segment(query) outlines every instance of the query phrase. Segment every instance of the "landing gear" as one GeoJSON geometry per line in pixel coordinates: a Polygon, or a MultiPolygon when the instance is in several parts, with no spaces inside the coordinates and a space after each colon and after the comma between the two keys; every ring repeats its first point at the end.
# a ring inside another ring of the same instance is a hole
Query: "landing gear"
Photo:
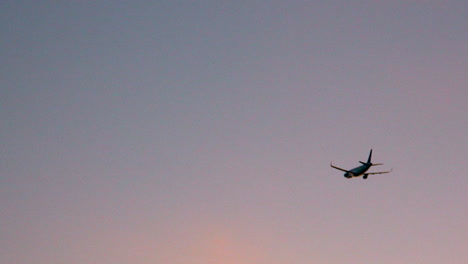
{"type": "Polygon", "coordinates": [[[363,179],[367,179],[368,177],[368,175],[366,173],[364,176],[363,174],[363,179]]]}

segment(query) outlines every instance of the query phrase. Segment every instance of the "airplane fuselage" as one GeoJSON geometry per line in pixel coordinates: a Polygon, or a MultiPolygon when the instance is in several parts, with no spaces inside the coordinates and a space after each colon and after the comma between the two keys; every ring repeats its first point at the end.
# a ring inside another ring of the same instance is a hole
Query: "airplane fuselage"
{"type": "Polygon", "coordinates": [[[349,178],[355,177],[359,177],[366,174],[364,173],[372,166],[369,164],[364,164],[360,166],[352,169],[344,174],[344,177],[349,178]]]}

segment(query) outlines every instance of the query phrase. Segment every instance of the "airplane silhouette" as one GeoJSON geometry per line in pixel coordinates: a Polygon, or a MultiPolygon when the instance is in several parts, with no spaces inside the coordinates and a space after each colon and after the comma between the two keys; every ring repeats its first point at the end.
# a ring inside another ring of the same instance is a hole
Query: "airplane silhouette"
{"type": "Polygon", "coordinates": [[[384,163],[374,163],[376,164],[371,163],[372,152],[371,148],[367,162],[358,161],[363,165],[357,167],[350,170],[346,170],[335,166],[331,163],[330,164],[331,167],[345,172],[344,177],[349,178],[358,177],[363,176],[363,179],[367,179],[368,175],[377,174],[383,174],[391,172],[392,170],[388,171],[378,172],[367,172],[368,169],[372,166],[382,165],[384,163]]]}

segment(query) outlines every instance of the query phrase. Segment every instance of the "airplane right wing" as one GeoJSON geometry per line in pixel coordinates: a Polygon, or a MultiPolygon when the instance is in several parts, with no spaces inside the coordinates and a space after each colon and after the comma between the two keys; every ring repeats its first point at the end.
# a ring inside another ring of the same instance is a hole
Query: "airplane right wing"
{"type": "Polygon", "coordinates": [[[381,174],[390,173],[392,170],[388,171],[380,172],[376,172],[364,173],[370,175],[377,174],[381,174]]]}
{"type": "Polygon", "coordinates": [[[331,167],[336,169],[339,170],[343,171],[344,172],[348,172],[350,171],[337,167],[332,165],[332,163],[330,163],[330,165],[331,167]]]}

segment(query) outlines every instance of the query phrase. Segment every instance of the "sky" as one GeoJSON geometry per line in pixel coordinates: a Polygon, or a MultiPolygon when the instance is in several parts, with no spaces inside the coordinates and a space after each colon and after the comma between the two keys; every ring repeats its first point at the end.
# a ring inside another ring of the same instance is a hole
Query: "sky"
{"type": "Polygon", "coordinates": [[[462,264],[468,259],[467,161],[468,153],[468,34],[468,2],[462,0],[330,1],[243,1],[186,0],[156,1],[45,1],[7,0],[0,2],[0,215],[0,263],[22,264],[87,263],[114,264],[190,264],[383,263],[462,264]],[[330,162],[344,168],[354,168],[373,148],[373,161],[385,163],[370,171],[393,169],[392,173],[351,179],[329,166],[330,162]]]}

